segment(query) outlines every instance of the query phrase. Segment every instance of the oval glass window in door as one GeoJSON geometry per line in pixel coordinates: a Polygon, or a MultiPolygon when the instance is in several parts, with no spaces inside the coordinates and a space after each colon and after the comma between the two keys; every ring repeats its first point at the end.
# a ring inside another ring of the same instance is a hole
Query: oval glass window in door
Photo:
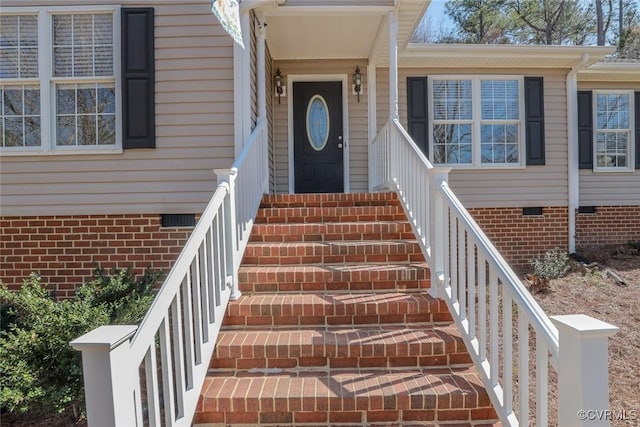
{"type": "Polygon", "coordinates": [[[306,125],[307,137],[312,148],[317,151],[323,150],[326,145],[328,140],[330,124],[329,121],[329,113],[327,104],[324,98],[320,94],[315,94],[309,101],[306,114],[306,125]]]}

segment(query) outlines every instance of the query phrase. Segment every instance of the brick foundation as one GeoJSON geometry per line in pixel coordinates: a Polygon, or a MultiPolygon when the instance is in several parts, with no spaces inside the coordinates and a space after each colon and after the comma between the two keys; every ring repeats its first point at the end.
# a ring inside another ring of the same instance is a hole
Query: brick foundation
{"type": "Polygon", "coordinates": [[[637,241],[640,240],[640,206],[599,206],[595,208],[596,212],[592,214],[586,214],[578,213],[576,217],[576,247],[582,247],[626,243],[633,240],[637,241]]]}
{"type": "Polygon", "coordinates": [[[96,264],[107,269],[132,267],[135,274],[141,274],[147,266],[167,273],[180,252],[192,228],[161,228],[161,215],[91,215],[80,216],[4,217],[0,219],[0,280],[12,289],[18,289],[23,280],[35,271],[42,276],[44,285],[59,297],[72,297],[76,288],[91,278],[96,264]]]}
{"type": "Polygon", "coordinates": [[[516,267],[520,268],[529,266],[532,259],[542,256],[546,251],[556,248],[568,250],[568,207],[544,207],[541,215],[523,216],[523,208],[475,208],[469,209],[470,213],[506,260],[516,267]]]}

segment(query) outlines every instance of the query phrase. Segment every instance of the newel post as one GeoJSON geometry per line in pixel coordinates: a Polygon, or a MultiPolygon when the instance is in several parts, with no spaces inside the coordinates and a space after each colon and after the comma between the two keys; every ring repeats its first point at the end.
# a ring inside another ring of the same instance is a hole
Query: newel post
{"type": "Polygon", "coordinates": [[[238,250],[239,246],[238,223],[236,205],[235,182],[237,175],[237,167],[229,169],[215,169],[218,181],[218,185],[226,185],[228,188],[228,197],[225,197],[224,206],[224,226],[226,239],[225,240],[226,267],[231,269],[231,275],[227,270],[227,277],[230,281],[231,292],[230,299],[235,301],[240,298],[241,294],[239,287],[238,276],[238,267],[240,262],[238,250]]]}
{"type": "Polygon", "coordinates": [[[428,170],[429,194],[429,243],[431,257],[430,261],[431,283],[430,294],[436,298],[442,297],[443,284],[439,281],[443,277],[445,270],[445,239],[448,239],[447,233],[449,229],[447,219],[447,207],[441,192],[441,184],[447,181],[450,168],[443,168],[435,167],[428,170]]]}
{"type": "Polygon", "coordinates": [[[620,329],[605,322],[581,314],[573,315],[550,316],[552,321],[559,331],[558,398],[558,425],[569,427],[578,426],[609,426],[611,417],[609,410],[608,351],[608,337],[616,333],[620,329]]]}
{"type": "Polygon", "coordinates": [[[74,349],[82,352],[82,360],[88,425],[99,427],[103,426],[108,427],[124,425],[133,425],[136,421],[136,413],[134,403],[134,395],[135,385],[134,380],[138,378],[137,367],[130,366],[132,361],[128,351],[131,338],[137,330],[137,326],[129,325],[111,325],[99,327],[70,342],[74,349]]]}

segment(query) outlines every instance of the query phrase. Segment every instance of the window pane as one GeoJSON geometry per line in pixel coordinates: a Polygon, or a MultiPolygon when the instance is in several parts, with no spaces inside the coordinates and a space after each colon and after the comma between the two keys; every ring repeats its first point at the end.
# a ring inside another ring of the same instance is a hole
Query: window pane
{"type": "Polygon", "coordinates": [[[56,144],[62,146],[75,145],[75,117],[71,116],[57,116],[56,137],[56,144]]]}
{"type": "Polygon", "coordinates": [[[95,49],[95,76],[109,76],[113,75],[113,46],[96,46],[95,49]]]}
{"type": "Polygon", "coordinates": [[[75,86],[71,85],[62,85],[57,86],[56,97],[57,115],[66,114],[76,114],[76,109],[75,105],[76,103],[75,86]]]}
{"type": "Polygon", "coordinates": [[[40,117],[25,117],[25,146],[33,147],[41,145],[40,124],[40,117]]]}
{"type": "Polygon", "coordinates": [[[85,85],[79,85],[77,92],[77,108],[78,114],[89,114],[96,113],[96,92],[95,85],[92,87],[88,87],[85,85]]]}
{"type": "Polygon", "coordinates": [[[78,145],[94,145],[97,143],[96,132],[96,115],[90,115],[88,116],[78,116],[78,145]]]}
{"type": "Polygon", "coordinates": [[[5,142],[5,146],[9,147],[22,146],[23,144],[23,117],[5,117],[4,120],[5,142]]]}
{"type": "Polygon", "coordinates": [[[22,87],[5,87],[3,93],[4,91],[3,102],[3,114],[6,116],[14,116],[23,114],[23,100],[22,87]]]}
{"type": "Polygon", "coordinates": [[[74,76],[86,77],[87,76],[93,76],[93,48],[90,46],[75,46],[73,50],[73,58],[74,76]]]}
{"type": "Polygon", "coordinates": [[[93,15],[73,15],[73,44],[76,46],[92,46],[94,42],[93,41],[93,15]]]}
{"type": "Polygon", "coordinates": [[[115,88],[102,85],[98,85],[98,112],[105,113],[115,113],[115,88]]]}
{"type": "Polygon", "coordinates": [[[99,115],[98,118],[98,145],[111,145],[115,144],[115,138],[116,134],[115,127],[115,115],[99,115]]]}
{"type": "Polygon", "coordinates": [[[53,15],[53,40],[54,46],[72,46],[72,15],[53,15]]]}
{"type": "Polygon", "coordinates": [[[435,155],[434,159],[436,163],[465,164],[469,164],[472,162],[471,125],[467,124],[459,125],[434,125],[434,141],[435,155]]]}
{"type": "Polygon", "coordinates": [[[0,48],[0,78],[19,78],[19,62],[18,57],[19,53],[17,48],[0,48]]]}
{"type": "Polygon", "coordinates": [[[30,116],[40,116],[40,90],[33,87],[25,87],[24,92],[24,114],[30,116]]]}
{"type": "Polygon", "coordinates": [[[4,15],[0,17],[0,47],[18,47],[18,15],[4,15]]]}
{"type": "Polygon", "coordinates": [[[37,19],[36,15],[15,15],[13,16],[4,16],[0,17],[0,77],[5,78],[34,78],[38,76],[37,19]]]}
{"type": "Polygon", "coordinates": [[[73,68],[72,47],[54,47],[54,72],[55,76],[73,76],[73,68]]]}

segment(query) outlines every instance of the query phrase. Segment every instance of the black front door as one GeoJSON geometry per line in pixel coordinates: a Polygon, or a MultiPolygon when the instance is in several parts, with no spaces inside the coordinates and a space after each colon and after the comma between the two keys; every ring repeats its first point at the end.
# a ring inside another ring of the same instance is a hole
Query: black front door
{"type": "Polygon", "coordinates": [[[343,139],[342,82],[293,82],[293,115],[294,151],[295,193],[332,193],[344,191],[344,182],[343,155],[344,143],[343,139]]]}

